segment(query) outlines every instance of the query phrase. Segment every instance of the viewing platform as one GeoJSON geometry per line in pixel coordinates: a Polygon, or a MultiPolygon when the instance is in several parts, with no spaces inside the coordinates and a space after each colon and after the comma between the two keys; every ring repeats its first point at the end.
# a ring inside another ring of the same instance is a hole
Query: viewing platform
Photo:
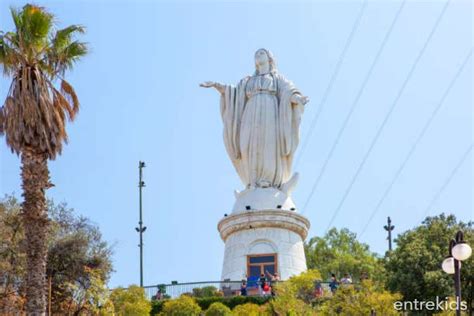
{"type": "MultiPolygon", "coordinates": [[[[215,296],[227,297],[240,296],[240,287],[242,283],[242,280],[238,281],[214,281],[192,282],[187,282],[183,283],[173,282],[169,284],[161,284],[144,286],[145,293],[148,299],[156,301],[158,293],[158,299],[176,298],[184,294],[200,297],[202,289],[208,289],[209,292],[215,291],[216,295],[215,296]]],[[[260,285],[260,281],[247,281],[247,288],[248,296],[271,296],[271,292],[264,294],[259,291],[260,285]]],[[[318,282],[322,288],[323,296],[330,296],[329,282],[318,282]]]]}

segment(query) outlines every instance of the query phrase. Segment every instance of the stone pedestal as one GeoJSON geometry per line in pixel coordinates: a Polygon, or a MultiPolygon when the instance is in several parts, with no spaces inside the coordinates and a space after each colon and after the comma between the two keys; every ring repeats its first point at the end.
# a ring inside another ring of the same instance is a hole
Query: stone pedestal
{"type": "Polygon", "coordinates": [[[276,254],[276,269],[282,281],[307,270],[303,241],[307,235],[310,225],[309,221],[304,217],[296,213],[294,203],[284,192],[273,188],[266,189],[256,189],[245,191],[237,194],[237,200],[232,214],[222,219],[218,225],[218,230],[225,244],[225,252],[221,279],[239,280],[246,279],[248,274],[249,256],[271,254],[276,254]],[[251,205],[258,205],[258,209],[251,205]]]}

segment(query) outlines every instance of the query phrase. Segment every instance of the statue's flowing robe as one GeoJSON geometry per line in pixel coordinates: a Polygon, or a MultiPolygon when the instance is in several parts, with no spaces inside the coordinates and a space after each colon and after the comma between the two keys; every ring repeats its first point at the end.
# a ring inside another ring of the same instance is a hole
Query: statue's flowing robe
{"type": "Polygon", "coordinates": [[[241,180],[246,187],[272,187],[279,188],[291,178],[291,166],[294,154],[299,142],[299,132],[300,118],[304,108],[297,104],[292,104],[291,99],[293,95],[299,93],[293,84],[278,73],[264,74],[243,78],[236,86],[226,86],[221,98],[221,113],[224,125],[224,141],[227,152],[241,180]]]}

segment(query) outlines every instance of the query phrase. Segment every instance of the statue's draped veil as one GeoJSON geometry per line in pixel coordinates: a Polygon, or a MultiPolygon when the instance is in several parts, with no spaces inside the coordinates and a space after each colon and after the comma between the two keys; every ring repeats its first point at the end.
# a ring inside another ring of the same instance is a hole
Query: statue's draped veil
{"type": "MultiPolygon", "coordinates": [[[[268,57],[269,61],[270,69],[270,73],[277,73],[277,67],[275,58],[271,51],[268,50],[264,48],[260,48],[255,52],[254,57],[255,59],[256,54],[260,51],[264,51],[268,57]]],[[[257,65],[255,65],[255,71],[254,75],[259,75],[259,73],[257,65]]]]}

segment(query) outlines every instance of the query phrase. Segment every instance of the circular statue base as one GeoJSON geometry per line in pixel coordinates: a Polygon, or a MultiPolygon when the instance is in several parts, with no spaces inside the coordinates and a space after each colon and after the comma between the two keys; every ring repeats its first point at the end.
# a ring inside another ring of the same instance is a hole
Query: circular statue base
{"type": "Polygon", "coordinates": [[[303,216],[291,211],[276,209],[240,211],[223,218],[218,224],[218,230],[226,245],[221,279],[239,280],[246,279],[251,275],[257,274],[258,270],[263,273],[272,273],[277,272],[282,280],[307,270],[303,241],[306,237],[310,226],[309,221],[303,216]]]}

